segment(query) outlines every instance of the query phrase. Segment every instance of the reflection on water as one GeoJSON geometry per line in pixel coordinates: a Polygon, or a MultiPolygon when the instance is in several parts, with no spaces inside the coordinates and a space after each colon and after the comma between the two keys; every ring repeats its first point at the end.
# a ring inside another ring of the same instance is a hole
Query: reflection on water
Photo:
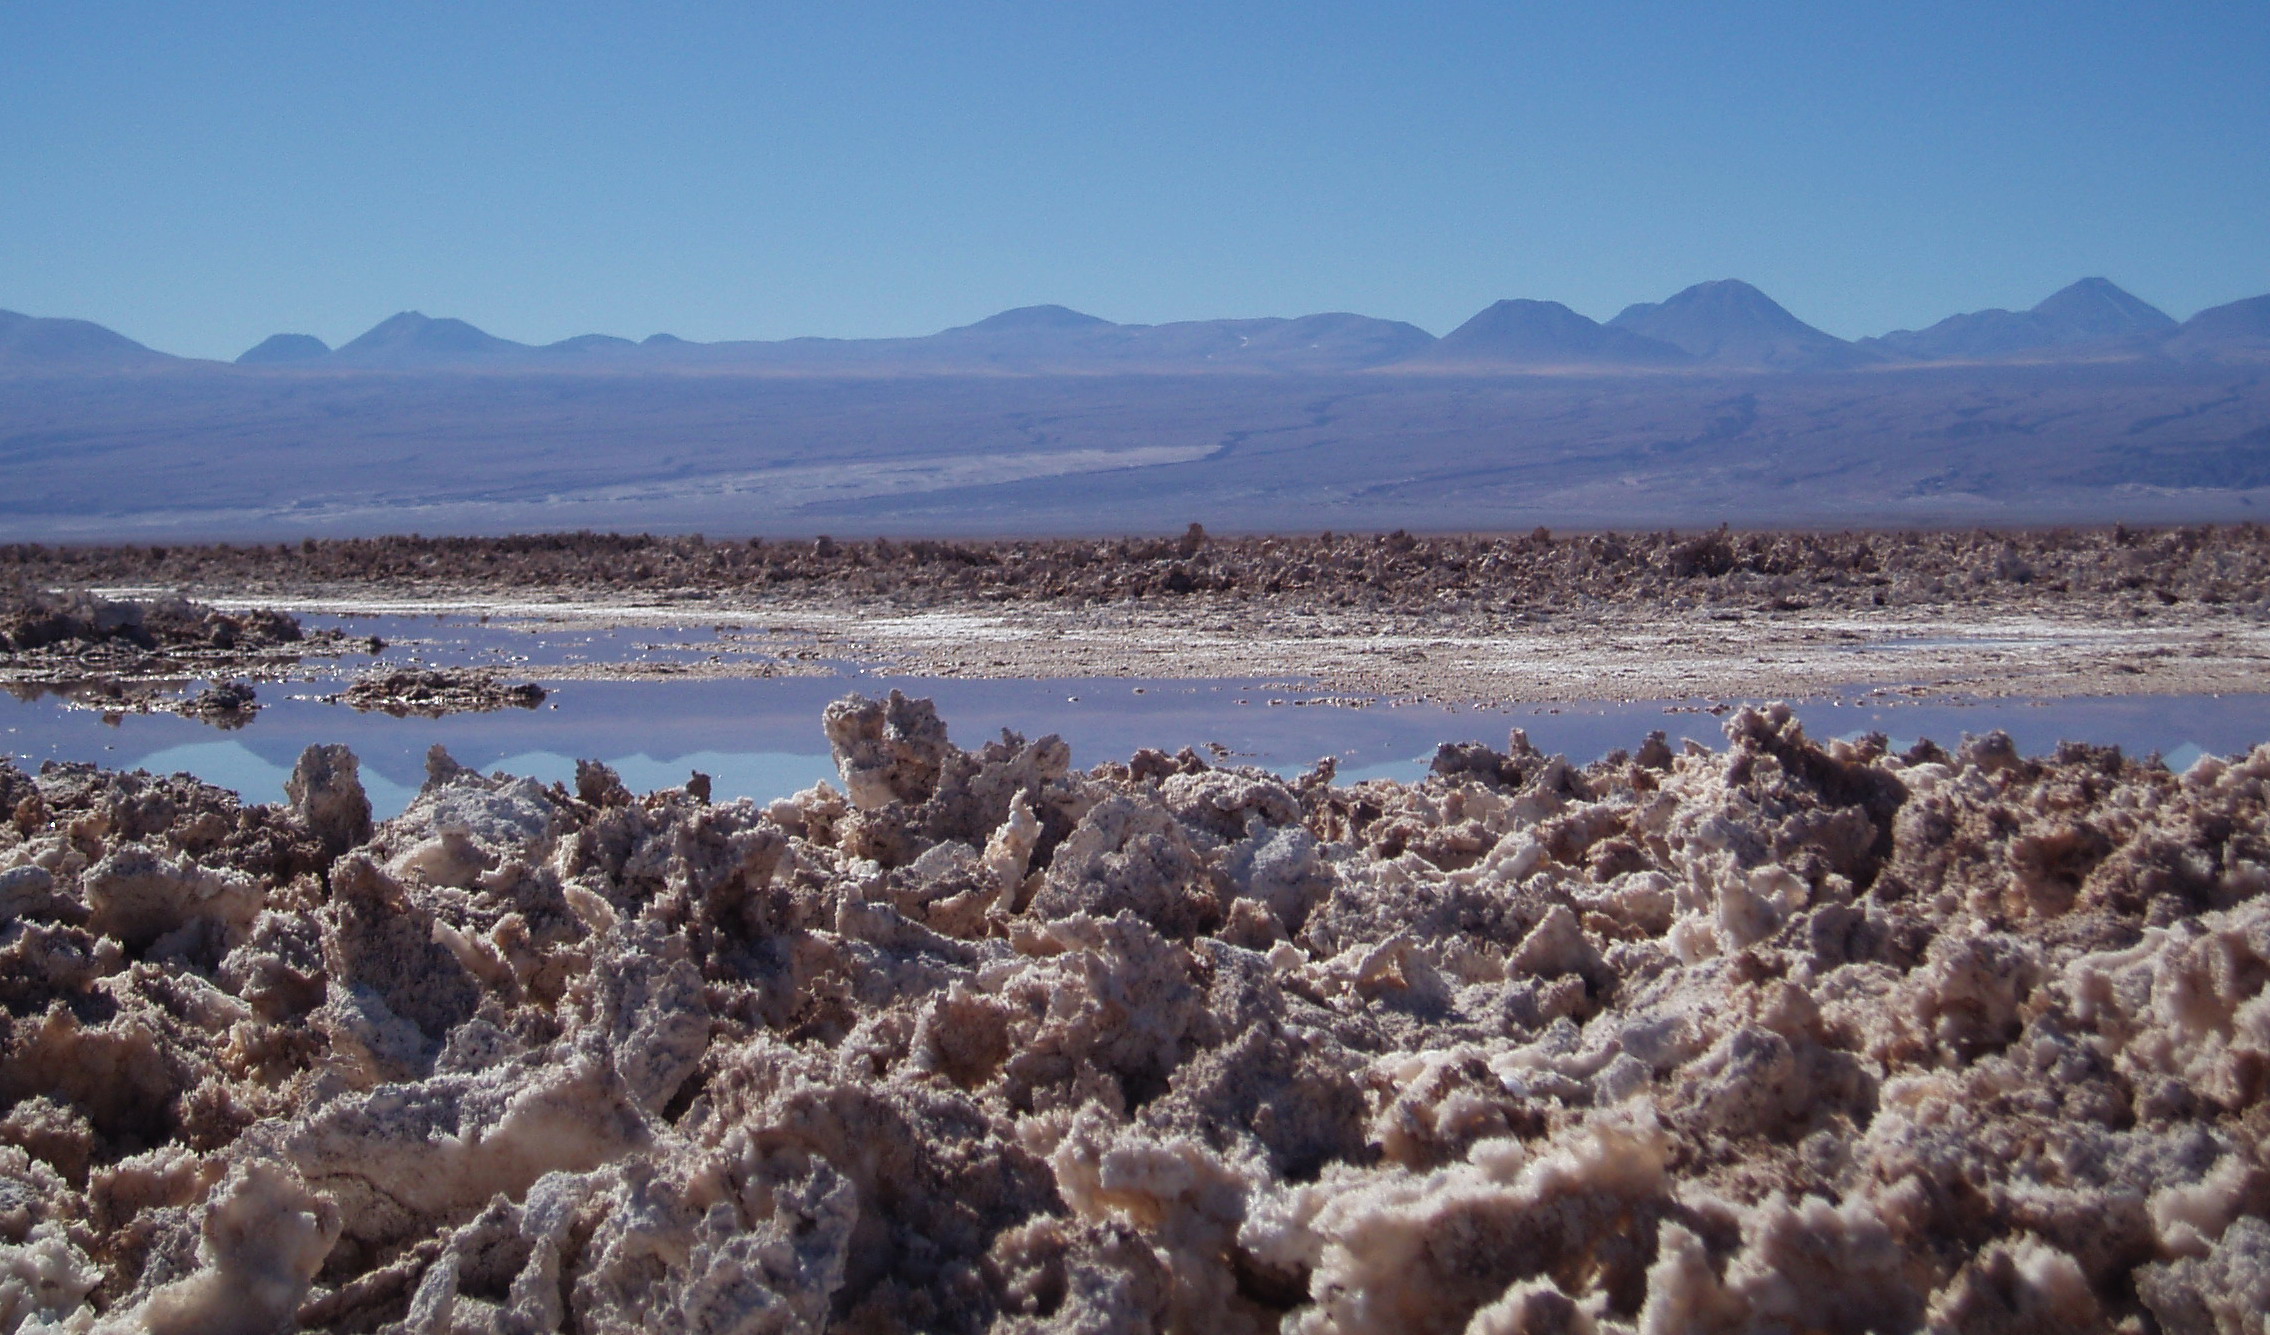
{"type": "MultiPolygon", "coordinates": [[[[1281,681],[1083,679],[967,680],[880,677],[822,660],[804,637],[759,626],[559,626],[537,619],[490,622],[469,616],[302,616],[309,628],[337,628],[374,651],[308,662],[296,681],[260,683],[258,716],[225,739],[206,720],[107,708],[133,692],[180,693],[187,683],[12,689],[13,703],[0,701],[0,750],[30,765],[54,758],[195,774],[258,801],[276,801],[301,749],[319,741],[352,746],[378,814],[396,814],[422,784],[427,749],[440,744],[466,765],[570,782],[577,758],[605,759],[635,791],[683,784],[694,770],[709,774],[718,797],[780,797],[834,774],[818,719],[826,703],[856,689],[875,696],[895,687],[935,699],[956,743],[973,749],[1003,729],[1064,736],[1081,766],[1125,757],[1140,748],[1196,748],[1213,759],[1294,774],[1330,755],[1342,780],[1417,777],[1441,741],[1504,743],[1509,729],[1523,727],[1536,745],[1586,761],[1661,729],[1672,737],[1721,746],[1723,702],[1659,702],[1468,707],[1330,699],[1281,681]],[[535,680],[551,691],[541,708],[429,718],[363,713],[321,699],[371,667],[411,671],[443,666],[488,668],[507,681],[535,680]],[[838,675],[707,680],[665,676],[623,681],[550,681],[543,669],[592,663],[757,664],[789,660],[838,675]]],[[[2043,752],[2069,738],[2162,755],[2179,768],[2205,752],[2230,753],[2270,738],[2270,696],[2114,697],[2057,701],[1924,702],[1882,693],[1802,703],[1798,711],[1816,737],[1883,731],[1899,746],[2003,728],[2028,752],[2043,752]]]]}
{"type": "MultiPolygon", "coordinates": [[[[38,698],[0,703],[0,748],[32,766],[51,758],[93,761],[112,767],[190,772],[261,801],[276,801],[299,750],[314,742],[345,742],[357,752],[374,805],[383,816],[399,811],[422,782],[426,749],[439,743],[466,764],[568,782],[576,757],[606,759],[636,791],[683,783],[693,770],[709,773],[718,797],[778,797],[833,774],[818,721],[824,704],[854,689],[877,695],[893,687],[936,699],[956,743],[973,749],[1003,728],[1065,736],[1081,766],[1124,757],[1140,747],[1195,747],[1217,758],[1295,774],[1329,754],[1343,779],[1417,777],[1440,741],[1478,740],[1501,746],[1510,728],[1523,727],[1538,746],[1583,760],[1636,744],[1651,730],[1722,746],[1722,720],[1690,703],[1573,704],[1454,708],[1425,704],[1330,705],[1276,683],[1105,679],[989,681],[847,677],[554,683],[544,708],[431,719],[367,714],[319,701],[309,685],[263,685],[264,708],[249,726],[225,739],[195,720],[159,714],[104,718],[38,698]]],[[[2205,752],[2238,752],[2270,737],[2270,695],[1951,703],[1865,698],[1801,703],[1799,713],[1816,737],[1884,731],[1901,747],[1924,735],[1950,743],[1965,734],[2004,729],[2028,752],[2045,752],[2068,737],[2163,756],[2179,768],[2205,752]]]]}
{"type": "MultiPolygon", "coordinates": [[[[661,760],[642,753],[606,757],[633,792],[682,785],[694,771],[710,774],[717,797],[750,796],[764,798],[788,794],[836,774],[826,754],[699,751],[661,760]]],[[[103,763],[159,773],[187,772],[256,801],[280,802],[297,752],[279,762],[237,740],[180,744],[124,761],[103,757],[103,763]]],[[[539,749],[479,762],[479,767],[573,786],[577,755],[539,749]]],[[[383,818],[400,812],[416,794],[423,772],[391,774],[366,760],[360,774],[375,811],[383,818]]]]}

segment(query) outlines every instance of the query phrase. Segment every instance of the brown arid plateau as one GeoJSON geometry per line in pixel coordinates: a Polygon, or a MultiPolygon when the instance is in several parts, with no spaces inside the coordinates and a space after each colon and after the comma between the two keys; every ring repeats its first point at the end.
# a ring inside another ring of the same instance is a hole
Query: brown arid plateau
{"type": "Polygon", "coordinates": [[[279,806],[251,806],[197,781],[61,765],[0,778],[0,1330],[1442,1332],[2256,1332],[2270,1302],[2270,747],[2183,771],[2078,744],[2028,759],[1998,735],[1892,754],[1878,741],[1816,743],[1786,707],[1733,714],[1722,754],[1647,740],[1581,768],[1526,745],[1444,747],[1422,782],[1296,780],[1149,751],[1081,773],[1054,737],[957,747],[928,703],[895,695],[827,709],[841,780],[768,804],[710,802],[706,781],[638,797],[598,764],[568,788],[466,770],[438,752],[410,809],[374,828],[350,753],[312,747],[279,806]]]}

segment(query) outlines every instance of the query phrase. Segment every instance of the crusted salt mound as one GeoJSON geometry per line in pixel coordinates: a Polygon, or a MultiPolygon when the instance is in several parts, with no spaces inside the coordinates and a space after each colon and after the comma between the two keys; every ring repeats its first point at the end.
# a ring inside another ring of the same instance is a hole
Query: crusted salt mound
{"type": "Polygon", "coordinates": [[[1880,740],[1818,745],[1783,707],[1733,717],[1725,753],[1647,744],[1581,769],[1529,747],[1446,746],[1423,782],[1335,785],[1327,768],[1296,781],[1154,752],[1080,773],[1057,738],[956,747],[926,700],[841,701],[824,720],[845,780],[771,803],[711,803],[700,787],[635,796],[603,765],[580,766],[575,789],[471,772],[438,752],[409,811],[374,827],[349,753],[311,749],[275,808],[193,782],[56,765],[0,781],[0,1333],[35,1330],[1449,1332],[2257,1331],[2270,1297],[2270,747],[2184,772],[2078,745],[2028,760],[1999,736],[1891,755],[1880,740]]]}
{"type": "Polygon", "coordinates": [[[483,671],[455,669],[402,669],[360,679],[343,692],[326,699],[366,712],[383,712],[396,717],[439,717],[452,713],[494,711],[510,707],[534,709],[545,700],[547,692],[533,683],[510,685],[483,671]]]}
{"type": "Polygon", "coordinates": [[[227,613],[178,595],[151,599],[107,599],[80,591],[58,592],[0,582],[0,674],[17,693],[53,694],[74,707],[111,713],[169,711],[226,730],[244,727],[260,711],[256,688],[248,682],[221,678],[247,672],[262,674],[284,670],[306,655],[336,653],[344,638],[334,630],[304,631],[295,616],[268,607],[227,613]],[[214,684],[192,694],[182,689],[182,679],[213,678],[214,684]]]}
{"type": "Polygon", "coordinates": [[[19,589],[0,595],[0,657],[61,649],[85,659],[89,651],[108,646],[144,651],[213,649],[251,651],[301,642],[304,634],[296,617],[273,609],[259,608],[231,615],[180,596],[143,600],[110,600],[83,592],[19,589]]]}

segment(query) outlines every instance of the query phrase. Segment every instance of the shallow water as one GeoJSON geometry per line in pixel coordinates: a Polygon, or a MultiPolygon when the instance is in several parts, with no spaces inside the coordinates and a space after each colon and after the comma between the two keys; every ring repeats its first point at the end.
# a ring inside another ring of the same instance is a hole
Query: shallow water
{"type": "MultiPolygon", "coordinates": [[[[227,732],[170,714],[106,716],[48,699],[0,699],[0,749],[33,768],[46,759],[95,761],[110,767],[189,772],[260,801],[276,801],[297,754],[312,742],[346,742],[362,760],[364,782],[380,815],[398,813],[422,782],[426,750],[437,743],[471,766],[571,782],[577,757],[605,759],[635,791],[680,784],[695,770],[710,774],[717,797],[780,797],[834,774],[818,719],[826,703],[854,690],[877,696],[893,688],[935,699],[956,743],[972,750],[1004,728],[1065,737],[1079,766],[1125,757],[1140,747],[1195,748],[1212,759],[1298,774],[1326,755],[1338,761],[1340,779],[1417,777],[1441,741],[1505,742],[1509,729],[1524,728],[1537,746],[1583,760],[1638,743],[1652,730],[1714,746],[1724,744],[1719,708],[1745,702],[1522,703],[1455,708],[1429,703],[1336,703],[1282,681],[1082,679],[973,680],[880,676],[840,663],[830,676],[551,682],[541,670],[548,664],[773,656],[794,647],[761,631],[637,627],[565,632],[541,625],[490,626],[463,618],[305,618],[386,638],[385,663],[489,666],[545,684],[552,694],[541,708],[431,719],[362,713],[315,698],[338,688],[327,662],[310,661],[312,680],[259,685],[262,709],[248,726],[227,732]]],[[[2240,752],[2270,737],[2270,694],[1932,702],[1861,690],[1797,705],[1814,736],[1885,732],[1901,747],[1925,735],[1945,743],[2000,727],[2032,754],[2070,738],[2162,755],[2179,769],[2204,752],[2240,752]]],[[[338,665],[358,668],[372,660],[357,654],[338,665]]]]}

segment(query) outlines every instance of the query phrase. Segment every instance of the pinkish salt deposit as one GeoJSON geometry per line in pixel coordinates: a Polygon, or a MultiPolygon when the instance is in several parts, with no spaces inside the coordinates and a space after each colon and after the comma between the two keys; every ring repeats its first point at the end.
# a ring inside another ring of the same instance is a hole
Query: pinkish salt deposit
{"type": "Polygon", "coordinates": [[[676,789],[638,797],[594,764],[571,791],[432,761],[428,786],[403,817],[372,827],[349,754],[311,749],[283,807],[253,807],[200,783],[63,766],[0,781],[0,1330],[1059,1331],[1517,1332],[2257,1330],[2270,1301],[2270,748],[2177,773],[2082,746],[2032,761],[1992,736],[1951,752],[1810,741],[1785,709],[1737,714],[1723,755],[1646,745],[1581,769],[1529,749],[1446,748],[1423,783],[1338,786],[1153,753],[1079,773],[1054,738],[956,748],[925,701],[841,701],[825,719],[844,781],[763,806],[676,789]]]}

